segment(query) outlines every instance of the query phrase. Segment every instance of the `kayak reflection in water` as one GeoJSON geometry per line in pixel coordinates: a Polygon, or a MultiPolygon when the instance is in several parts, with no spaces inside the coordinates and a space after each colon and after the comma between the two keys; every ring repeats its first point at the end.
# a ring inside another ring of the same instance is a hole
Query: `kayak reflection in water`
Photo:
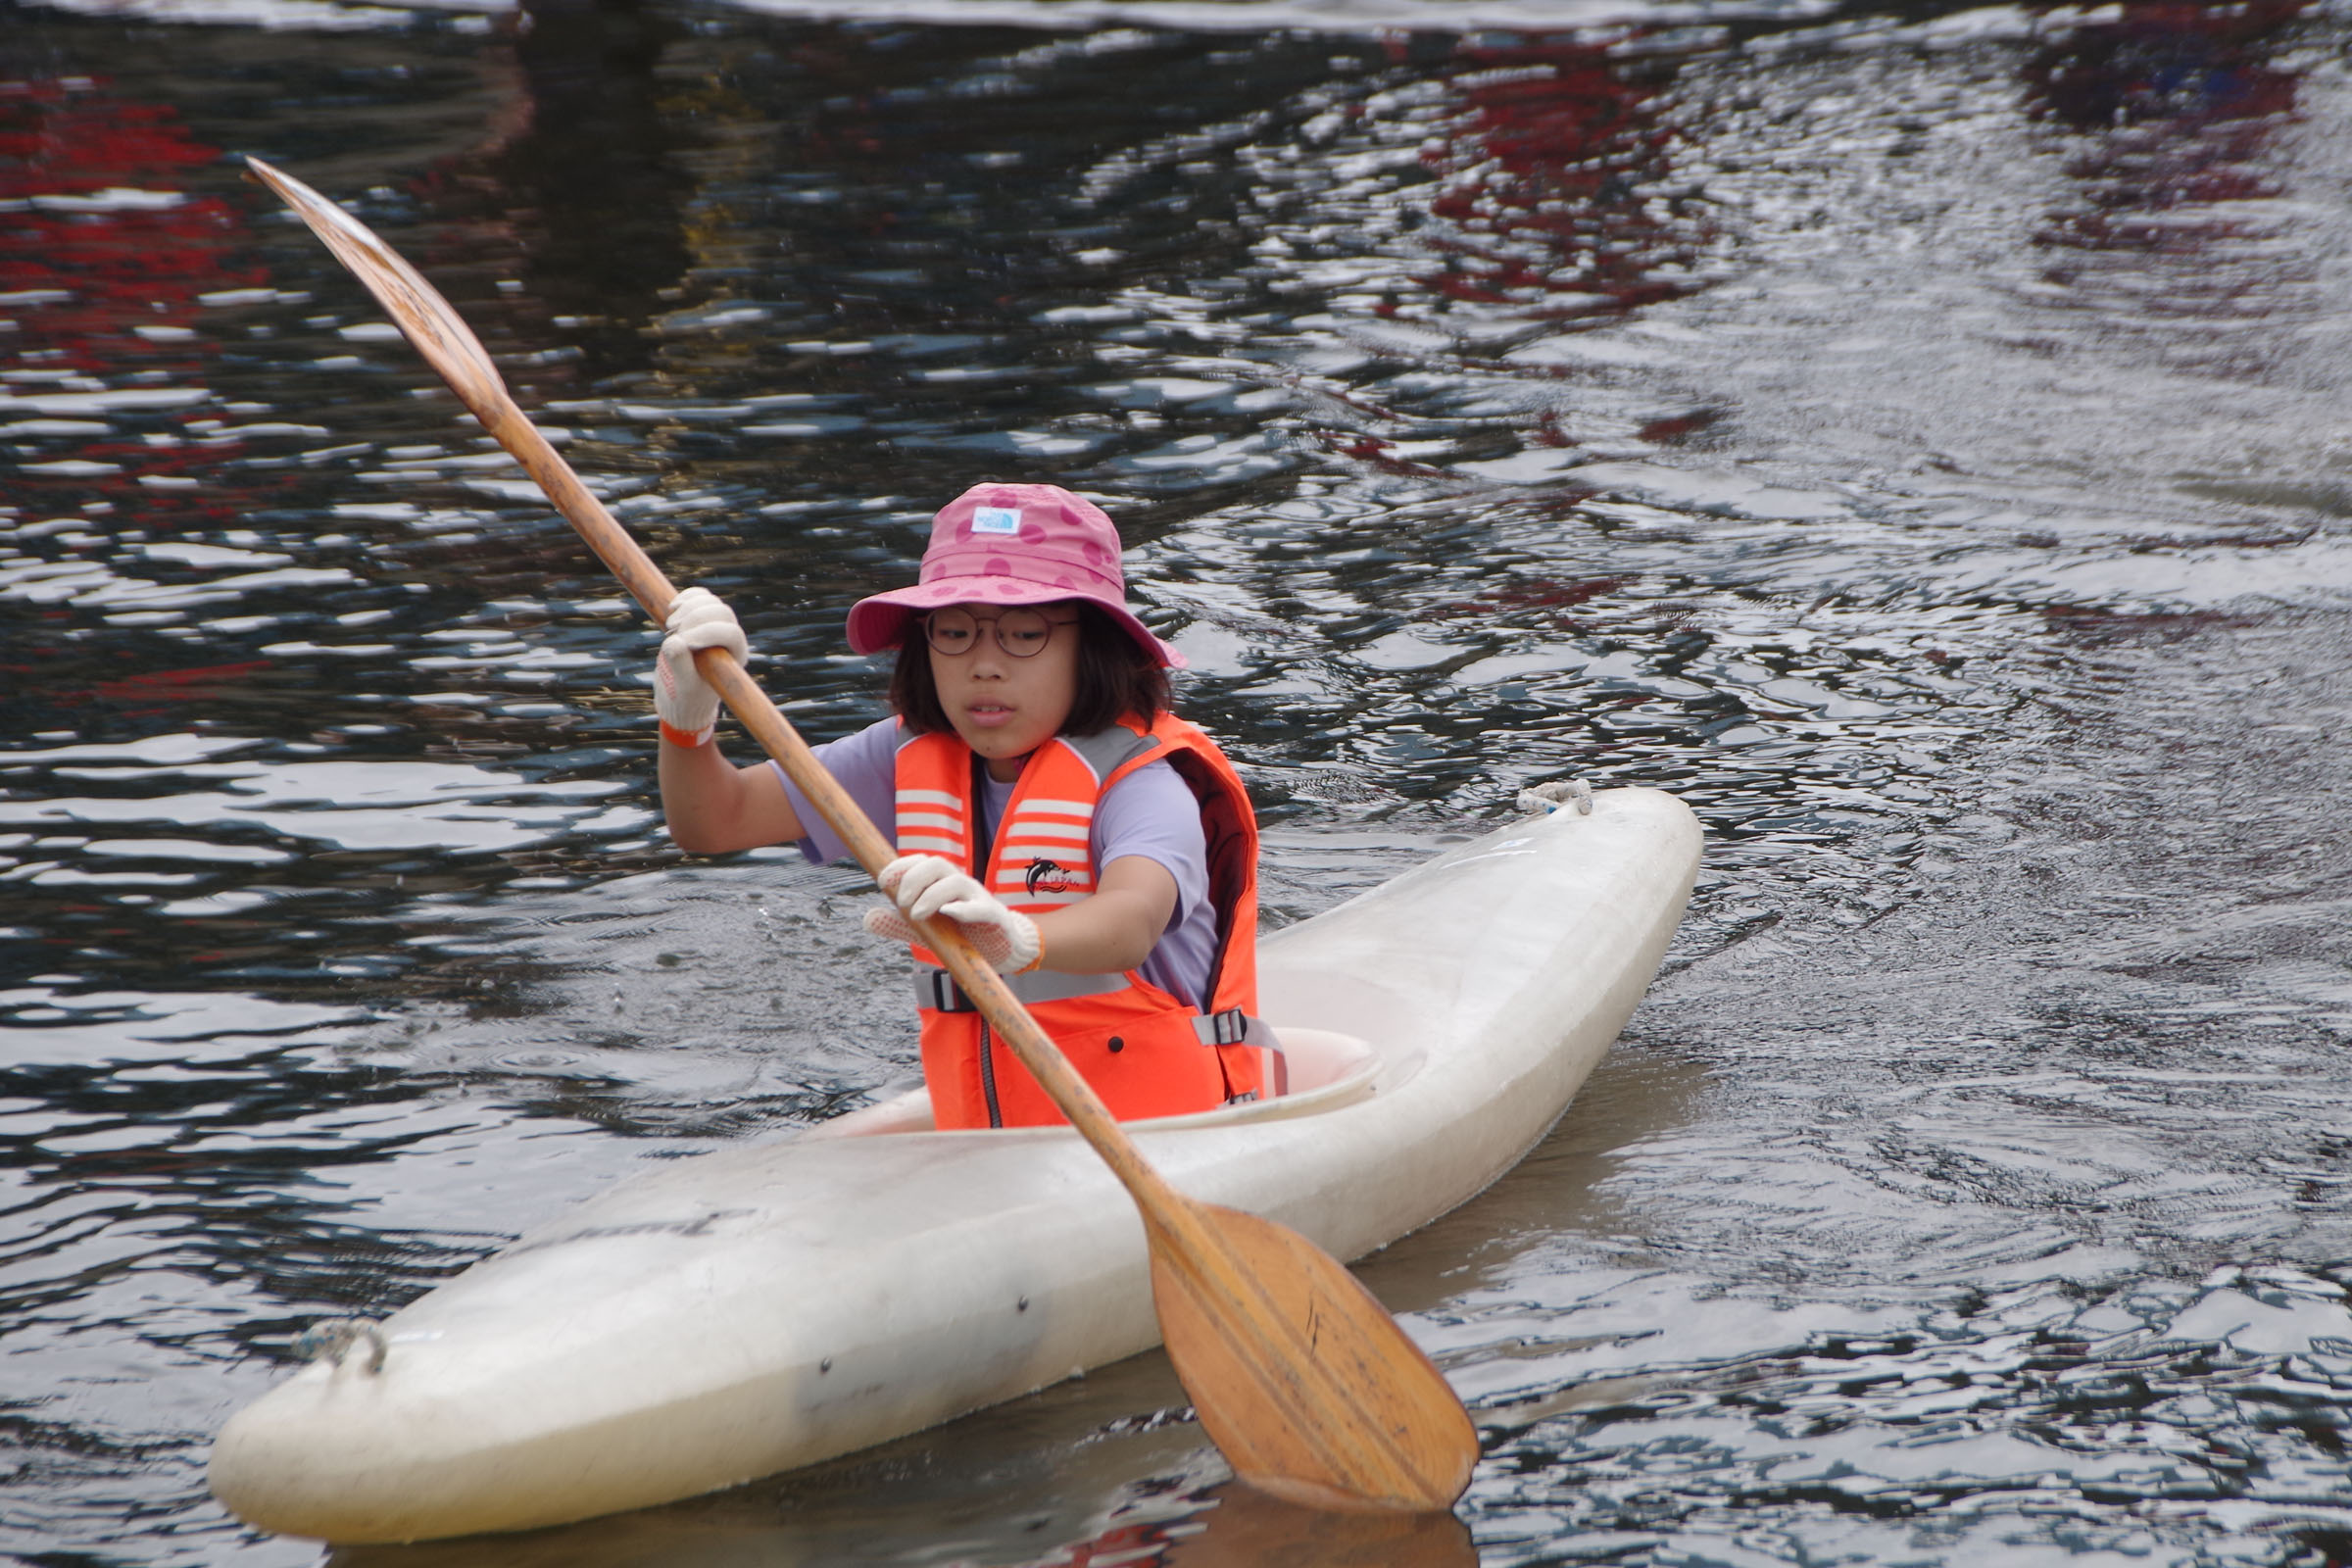
{"type": "MultiPolygon", "coordinates": [[[[1170,712],[1167,670],[1185,663],[1127,609],[1116,529],[1098,507],[1054,485],[980,483],[938,513],[916,585],[869,597],[851,608],[846,633],[854,652],[897,651],[889,718],[817,749],[816,756],[901,853],[877,877],[897,906],[868,911],[867,929],[912,947],[924,1076],[941,1129],[1054,1124],[1064,1119],[920,941],[908,918],[952,918],[1120,1119],[1197,1112],[1259,1095],[1274,1041],[1254,1015],[1257,829],[1241,778],[1207,735],[1170,712]]],[[[819,864],[849,858],[847,849],[772,761],[736,768],[711,744],[720,699],[694,669],[693,651],[717,645],[745,658],[746,640],[733,612],[706,589],[685,589],[673,604],[656,671],[662,799],[674,842],[700,855],[794,841],[819,864]]]]}

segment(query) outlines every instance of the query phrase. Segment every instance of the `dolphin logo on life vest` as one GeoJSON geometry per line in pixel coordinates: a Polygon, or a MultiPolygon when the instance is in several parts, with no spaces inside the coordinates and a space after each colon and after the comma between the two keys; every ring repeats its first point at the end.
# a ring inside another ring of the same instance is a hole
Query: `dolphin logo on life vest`
{"type": "Polygon", "coordinates": [[[1070,874],[1067,869],[1052,859],[1040,857],[1032,860],[1025,874],[1025,886],[1030,896],[1034,897],[1042,891],[1049,893],[1062,893],[1070,890],[1070,874]]]}

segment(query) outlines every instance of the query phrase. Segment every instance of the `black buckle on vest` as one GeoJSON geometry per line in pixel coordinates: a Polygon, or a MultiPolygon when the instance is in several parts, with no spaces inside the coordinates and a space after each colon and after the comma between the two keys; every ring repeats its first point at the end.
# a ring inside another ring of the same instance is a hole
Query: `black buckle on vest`
{"type": "Polygon", "coordinates": [[[951,974],[943,969],[924,969],[917,973],[918,1004],[943,1013],[977,1012],[977,1007],[956,982],[951,974]]]}

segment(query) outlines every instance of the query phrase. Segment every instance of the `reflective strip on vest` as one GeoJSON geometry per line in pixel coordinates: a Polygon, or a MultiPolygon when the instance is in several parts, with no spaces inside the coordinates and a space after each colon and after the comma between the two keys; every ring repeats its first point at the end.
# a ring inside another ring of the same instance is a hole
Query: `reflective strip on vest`
{"type": "MultiPolygon", "coordinates": [[[[1123,974],[1089,975],[1039,970],[1000,977],[1025,1006],[1088,996],[1111,995],[1128,989],[1123,974]]],[[[978,1009],[946,969],[917,963],[912,979],[918,1006],[951,1013],[973,1012],[978,1009]]]]}
{"type": "Polygon", "coordinates": [[[918,788],[900,788],[895,795],[895,848],[900,855],[932,854],[960,862],[965,855],[963,802],[951,792],[918,788]]]}
{"type": "Polygon", "coordinates": [[[961,847],[958,841],[935,836],[901,832],[896,847],[899,855],[931,854],[950,859],[959,859],[961,847]]]}
{"type": "MultiPolygon", "coordinates": [[[[1088,996],[1111,995],[1127,988],[1123,976],[1068,974],[1041,970],[1000,977],[1025,1005],[1088,996]]],[[[1236,1008],[1192,1019],[1195,1036],[1203,1046],[1248,1046],[1278,1054],[1282,1051],[1278,1038],[1264,1020],[1236,1008]]],[[[977,1007],[946,969],[927,964],[917,964],[912,978],[918,1005],[950,1013],[977,1011],[977,1007]]]]}
{"type": "Polygon", "coordinates": [[[1006,846],[1025,843],[1087,844],[1092,828],[1088,821],[1042,820],[1024,816],[1015,819],[1005,830],[1006,846]]]}

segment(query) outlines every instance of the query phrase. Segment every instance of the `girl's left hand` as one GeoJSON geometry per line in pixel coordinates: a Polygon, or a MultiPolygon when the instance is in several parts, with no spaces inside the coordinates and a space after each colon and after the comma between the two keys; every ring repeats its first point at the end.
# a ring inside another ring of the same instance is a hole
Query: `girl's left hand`
{"type": "Polygon", "coordinates": [[[894,859],[877,874],[877,884],[898,904],[898,910],[878,906],[867,910],[862,921],[869,933],[891,940],[919,946],[923,940],[909,920],[944,916],[955,921],[980,956],[1002,973],[1022,973],[1039,967],[1043,945],[1035,923],[1029,917],[1007,907],[985,889],[980,882],[940,856],[906,855],[894,859]]]}

